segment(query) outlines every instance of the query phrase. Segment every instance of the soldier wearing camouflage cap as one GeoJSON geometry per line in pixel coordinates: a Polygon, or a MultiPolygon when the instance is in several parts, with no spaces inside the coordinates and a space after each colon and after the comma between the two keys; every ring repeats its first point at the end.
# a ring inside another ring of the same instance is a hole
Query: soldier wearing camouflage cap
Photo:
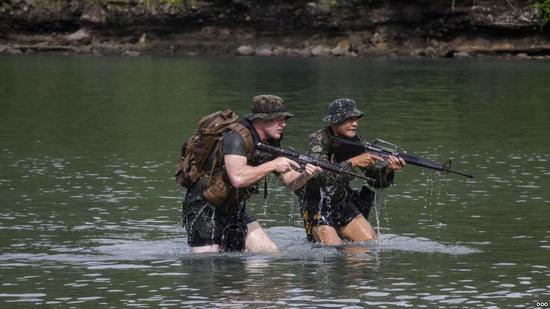
{"type": "Polygon", "coordinates": [[[282,157],[273,158],[254,151],[254,145],[259,142],[278,146],[287,120],[295,115],[289,113],[283,99],[274,95],[257,95],[252,100],[252,110],[235,126],[223,134],[221,145],[221,160],[217,151],[212,151],[208,162],[221,161],[216,173],[201,177],[188,191],[183,204],[182,220],[188,233],[188,243],[193,253],[244,250],[256,252],[261,251],[278,251],[277,247],[246,208],[245,202],[252,194],[257,192],[257,183],[270,173],[276,173],[281,181],[293,191],[304,185],[307,181],[320,172],[320,168],[308,164],[302,173],[296,171],[300,166],[292,160],[282,157]],[[215,195],[220,204],[213,203],[210,195],[215,195]]]}
{"type": "Polygon", "coordinates": [[[337,124],[343,122],[348,119],[353,118],[361,118],[365,114],[357,109],[355,101],[351,99],[343,99],[338,99],[333,101],[329,106],[328,114],[323,118],[323,121],[329,124],[337,124]]]}
{"type": "Polygon", "coordinates": [[[252,109],[252,113],[245,115],[245,118],[249,120],[260,119],[268,120],[280,117],[287,119],[294,116],[292,113],[289,113],[283,99],[277,96],[273,95],[259,95],[254,97],[253,96],[252,109]]]}
{"type": "MultiPolygon", "coordinates": [[[[342,238],[352,241],[364,241],[378,238],[376,233],[367,220],[368,214],[374,200],[374,192],[364,185],[359,191],[350,187],[351,176],[324,171],[314,177],[297,192],[300,198],[300,206],[308,240],[331,245],[338,245],[342,243],[342,238]]],[[[391,155],[385,164],[381,164],[382,158],[368,153],[364,153],[351,157],[333,146],[334,137],[345,139],[360,143],[366,143],[365,139],[357,134],[359,119],[366,114],[358,109],[355,101],[348,98],[340,98],[330,103],[328,113],[323,119],[327,126],[310,135],[307,150],[307,154],[315,158],[337,162],[347,169],[360,168],[371,180],[367,183],[373,188],[385,188],[393,184],[394,171],[403,168],[406,162],[391,155]]]]}

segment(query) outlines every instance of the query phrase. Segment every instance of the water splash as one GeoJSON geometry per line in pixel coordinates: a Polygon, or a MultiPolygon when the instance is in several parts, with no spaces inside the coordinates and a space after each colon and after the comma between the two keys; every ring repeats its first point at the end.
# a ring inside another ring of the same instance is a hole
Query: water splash
{"type": "MultiPolygon", "coordinates": [[[[460,245],[451,244],[447,244],[421,237],[410,237],[391,234],[384,234],[377,240],[369,241],[361,243],[352,243],[346,242],[345,247],[364,247],[369,249],[373,252],[380,251],[401,251],[414,252],[437,253],[456,255],[479,253],[478,249],[460,245]]],[[[300,228],[287,226],[288,227],[273,227],[266,230],[267,233],[279,247],[283,255],[287,255],[307,257],[313,255],[327,257],[342,254],[334,247],[322,245],[307,241],[304,230],[300,228]]]]}

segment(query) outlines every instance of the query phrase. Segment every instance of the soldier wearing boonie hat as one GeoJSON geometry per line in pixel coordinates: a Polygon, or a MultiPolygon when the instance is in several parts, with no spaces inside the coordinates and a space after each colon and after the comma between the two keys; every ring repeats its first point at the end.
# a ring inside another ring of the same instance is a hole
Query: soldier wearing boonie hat
{"type": "Polygon", "coordinates": [[[267,235],[254,217],[250,214],[246,205],[246,200],[257,191],[257,183],[270,173],[280,174],[279,179],[293,191],[302,186],[322,169],[308,164],[302,173],[296,171],[300,166],[295,162],[284,157],[273,158],[254,151],[254,145],[260,142],[278,146],[287,119],[294,116],[288,110],[282,97],[267,94],[255,96],[252,100],[252,111],[222,135],[221,150],[212,152],[208,162],[216,162],[221,155],[219,172],[208,177],[202,176],[193,187],[188,190],[184,202],[183,221],[188,234],[188,241],[192,253],[247,250],[254,252],[278,251],[277,247],[267,235]],[[214,205],[204,197],[208,192],[212,192],[221,203],[214,205]]]}
{"type": "MultiPolygon", "coordinates": [[[[330,245],[338,245],[342,243],[342,238],[352,241],[363,241],[377,238],[376,233],[367,220],[368,214],[374,200],[374,192],[364,185],[360,190],[353,190],[350,185],[351,177],[345,175],[328,172],[322,172],[316,176],[297,192],[300,197],[300,206],[307,236],[310,241],[315,241],[330,245]]],[[[365,139],[357,134],[359,119],[366,114],[358,109],[355,101],[348,98],[341,98],[333,101],[329,104],[328,112],[323,119],[327,126],[310,135],[307,149],[307,153],[314,158],[338,162],[347,169],[360,168],[370,180],[369,185],[375,188],[384,188],[389,186],[393,183],[394,171],[403,167],[406,162],[395,157],[390,157],[386,165],[375,164],[383,158],[367,153],[363,153],[352,158],[344,157],[332,147],[332,141],[335,136],[353,141],[357,143],[366,143],[365,139]]]]}
{"type": "Polygon", "coordinates": [[[328,114],[323,118],[323,121],[329,124],[337,124],[342,122],[350,118],[361,118],[365,114],[357,109],[355,100],[344,98],[342,99],[337,99],[330,103],[329,108],[328,114]]]}
{"type": "Polygon", "coordinates": [[[259,119],[268,120],[273,119],[279,117],[285,117],[285,119],[291,118],[295,115],[289,112],[282,98],[274,95],[259,95],[252,98],[252,112],[244,117],[249,120],[259,119]]]}

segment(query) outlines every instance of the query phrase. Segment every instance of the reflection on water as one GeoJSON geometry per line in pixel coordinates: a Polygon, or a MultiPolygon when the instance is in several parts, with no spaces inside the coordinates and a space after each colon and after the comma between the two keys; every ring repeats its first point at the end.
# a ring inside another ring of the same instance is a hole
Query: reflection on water
{"type": "Polygon", "coordinates": [[[469,258],[481,254],[480,250],[458,245],[448,245],[422,238],[413,238],[394,235],[384,235],[381,240],[362,244],[350,244],[337,248],[321,246],[307,242],[300,227],[273,227],[266,231],[282,250],[276,255],[252,255],[247,253],[203,254],[190,254],[187,246],[180,250],[183,239],[179,238],[153,241],[104,239],[90,240],[97,245],[86,252],[71,251],[55,254],[0,254],[0,267],[4,273],[3,288],[7,291],[32,282],[34,291],[46,290],[46,293],[0,293],[0,297],[7,303],[61,304],[68,305],[92,302],[109,305],[111,297],[116,297],[123,306],[149,306],[177,304],[185,307],[204,306],[255,307],[261,305],[339,307],[373,305],[416,306],[420,305],[441,306],[452,304],[491,306],[494,300],[511,300],[535,296],[546,289],[537,288],[550,274],[548,267],[543,265],[522,266],[515,263],[494,263],[489,267],[500,275],[481,286],[472,276],[486,266],[472,263],[469,258]],[[436,266],[451,255],[457,260],[452,268],[443,270],[436,266]],[[40,270],[18,275],[17,269],[31,269],[35,265],[41,265],[40,270]],[[391,272],[382,271],[385,263],[392,263],[394,268],[391,272]],[[63,275],[44,281],[52,271],[63,275]],[[448,277],[450,272],[452,280],[441,282],[443,276],[448,277]],[[59,287],[45,290],[46,285],[59,287]],[[72,297],[76,294],[89,296],[72,297]]]}
{"type": "MultiPolygon", "coordinates": [[[[63,287],[70,287],[66,294],[54,298],[48,293],[0,294],[8,302],[24,301],[39,304],[71,304],[104,299],[104,296],[70,297],[75,290],[89,291],[96,289],[102,296],[105,289],[107,293],[126,293],[122,287],[131,283],[124,272],[139,272],[134,276],[148,276],[158,286],[157,281],[165,282],[163,286],[155,289],[145,284],[137,287],[143,289],[137,302],[156,303],[166,305],[172,302],[190,306],[199,304],[222,305],[268,304],[274,301],[279,305],[297,305],[301,303],[312,305],[362,303],[362,294],[369,297],[389,296],[389,292],[375,292],[370,279],[367,286],[364,278],[349,288],[363,292],[354,298],[318,297],[312,294],[320,286],[330,286],[338,276],[334,271],[340,268],[361,273],[375,273],[380,267],[380,253],[393,250],[460,255],[480,252],[464,246],[446,245],[425,239],[416,239],[385,234],[381,241],[373,241],[366,244],[350,244],[336,248],[317,245],[307,241],[300,227],[274,227],[266,230],[269,235],[281,249],[280,253],[273,255],[252,255],[247,253],[201,254],[192,256],[188,247],[180,245],[185,241],[181,238],[151,241],[141,240],[94,239],[88,241],[96,245],[83,250],[56,248],[57,252],[49,254],[9,253],[0,255],[0,267],[8,274],[18,269],[42,265],[46,274],[46,268],[68,273],[76,267],[81,273],[63,283],[63,287]],[[154,292],[163,291],[163,295],[177,293],[181,298],[159,297],[154,292]],[[276,286],[271,295],[265,289],[270,286],[276,286]]],[[[13,282],[3,282],[5,287],[15,287],[25,282],[37,282],[45,275],[29,275],[15,278],[13,282]]],[[[393,278],[392,285],[406,286],[415,284],[393,278]]],[[[402,295],[394,303],[403,303],[402,295]]],[[[132,304],[134,300],[124,305],[132,304]]]]}
{"type": "Polygon", "coordinates": [[[107,306],[112,307],[366,307],[534,307],[535,301],[550,299],[548,257],[550,234],[546,214],[550,200],[549,187],[550,126],[549,89],[550,65],[542,62],[452,62],[291,59],[139,59],[56,57],[1,57],[0,62],[0,113],[5,116],[0,124],[0,231],[0,307],[12,308],[45,305],[64,307],[107,306]],[[306,241],[296,198],[270,176],[267,199],[261,194],[250,201],[250,209],[281,249],[278,255],[247,254],[191,255],[185,243],[186,235],[179,222],[182,191],[174,185],[173,171],[181,138],[191,132],[199,116],[229,106],[241,114],[247,113],[250,96],[267,91],[284,96],[295,115],[286,129],[284,144],[302,150],[308,134],[319,128],[328,102],[336,96],[353,96],[366,112],[361,129],[366,137],[389,139],[412,153],[441,162],[451,158],[455,169],[475,174],[472,180],[409,166],[397,174],[395,186],[378,193],[376,209],[370,219],[382,235],[378,241],[327,248],[306,241]]]}

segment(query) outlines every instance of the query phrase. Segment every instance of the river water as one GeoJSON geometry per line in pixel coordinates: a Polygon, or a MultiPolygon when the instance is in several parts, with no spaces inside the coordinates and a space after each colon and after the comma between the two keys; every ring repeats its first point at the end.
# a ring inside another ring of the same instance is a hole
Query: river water
{"type": "Polygon", "coordinates": [[[97,307],[108,308],[131,307],[241,307],[259,308],[314,307],[354,308],[371,307],[503,307],[533,308],[550,299],[550,176],[550,63],[529,61],[456,61],[332,59],[188,58],[137,58],[29,56],[0,56],[0,308],[28,308],[31,304],[65,308],[97,307]],[[451,158],[455,169],[474,174],[473,181],[456,175],[444,175],[409,165],[397,174],[396,185],[378,194],[377,211],[368,218],[381,232],[381,240],[338,248],[323,247],[306,241],[295,197],[270,177],[267,200],[261,194],[250,201],[251,210],[282,251],[276,255],[248,254],[190,255],[185,232],[180,225],[180,201],[184,192],[174,184],[173,174],[181,139],[191,134],[199,116],[228,107],[242,115],[249,111],[251,96],[270,92],[284,97],[295,117],[287,123],[284,144],[303,151],[308,135],[323,125],[321,121],[330,101],[338,97],[354,97],[366,115],[361,122],[361,134],[393,141],[409,152],[442,162],[451,158]]]}

